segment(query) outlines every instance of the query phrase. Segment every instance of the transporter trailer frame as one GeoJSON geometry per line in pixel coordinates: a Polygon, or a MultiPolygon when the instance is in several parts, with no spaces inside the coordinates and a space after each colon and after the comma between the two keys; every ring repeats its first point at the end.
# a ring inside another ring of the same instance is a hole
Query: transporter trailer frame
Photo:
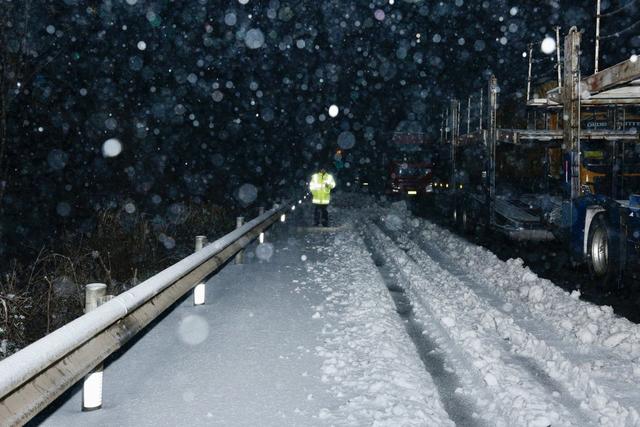
{"type": "Polygon", "coordinates": [[[564,40],[563,86],[548,91],[545,98],[527,99],[527,106],[561,114],[563,129],[501,129],[497,127],[498,87],[495,76],[489,78],[487,128],[460,136],[456,125],[460,116],[460,103],[454,99],[450,104],[449,113],[452,126],[449,142],[450,169],[446,186],[440,185],[440,195],[445,197],[445,208],[457,227],[463,232],[470,232],[476,227],[487,227],[516,240],[558,240],[565,244],[573,264],[586,264],[597,288],[603,291],[621,286],[640,270],[640,195],[632,193],[640,191],[640,161],[625,166],[625,153],[630,150],[635,153],[640,149],[640,136],[636,129],[581,129],[581,112],[584,106],[608,106],[622,109],[640,105],[640,63],[633,58],[582,79],[580,69],[580,51],[581,33],[573,26],[564,40]],[[509,147],[516,148],[536,147],[560,157],[563,172],[554,194],[544,192],[501,194],[498,190],[498,163],[500,151],[509,147]],[[483,162],[481,177],[473,180],[461,156],[465,149],[483,162]],[[601,153],[603,165],[591,166],[593,153],[601,153]],[[630,194],[625,187],[625,182],[637,180],[630,194]],[[606,191],[597,183],[606,179],[611,182],[606,191]],[[588,151],[591,146],[602,147],[600,151],[588,151]]]}

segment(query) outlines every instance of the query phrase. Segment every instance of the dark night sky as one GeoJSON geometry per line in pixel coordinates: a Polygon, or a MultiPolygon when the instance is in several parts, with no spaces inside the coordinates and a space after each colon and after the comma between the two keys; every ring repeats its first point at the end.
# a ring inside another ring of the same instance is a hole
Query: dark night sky
{"type": "MultiPolygon", "coordinates": [[[[528,44],[553,35],[556,24],[566,33],[572,24],[584,29],[584,74],[592,70],[595,1],[394,1],[277,0],[265,1],[40,0],[30,8],[27,43],[21,43],[25,1],[0,0],[5,54],[26,65],[5,67],[11,101],[9,113],[9,188],[3,206],[6,216],[20,217],[26,230],[38,218],[52,217],[67,221],[110,200],[120,207],[127,201],[143,209],[161,209],[177,201],[251,202],[237,193],[243,184],[255,185],[259,200],[285,194],[303,183],[315,162],[327,162],[339,145],[355,143],[342,159],[350,171],[377,166],[387,135],[407,119],[417,129],[437,136],[441,109],[451,96],[464,97],[484,86],[491,72],[498,76],[504,99],[521,99],[525,87],[527,60],[521,56],[528,44]],[[124,148],[118,156],[106,159],[100,151],[104,141],[116,137],[124,148]],[[337,118],[328,117],[327,108],[334,103],[341,109],[337,118]]],[[[626,59],[640,47],[637,28],[632,28],[604,42],[603,67],[626,59]]],[[[631,26],[640,16],[636,3],[603,21],[604,36],[631,26]]],[[[545,55],[535,46],[537,83],[554,78],[553,55],[545,55]]],[[[630,0],[603,0],[604,13],[626,5],[630,0]]]]}

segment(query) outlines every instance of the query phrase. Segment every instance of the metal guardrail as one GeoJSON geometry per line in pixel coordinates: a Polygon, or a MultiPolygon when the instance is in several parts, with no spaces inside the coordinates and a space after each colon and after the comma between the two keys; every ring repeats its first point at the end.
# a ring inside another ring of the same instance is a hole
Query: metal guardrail
{"type": "Polygon", "coordinates": [[[268,211],[126,292],[119,295],[0,362],[0,426],[24,425],[59,396],[89,373],[179,299],[245,247],[280,218],[292,205],[285,205],[268,211]]]}

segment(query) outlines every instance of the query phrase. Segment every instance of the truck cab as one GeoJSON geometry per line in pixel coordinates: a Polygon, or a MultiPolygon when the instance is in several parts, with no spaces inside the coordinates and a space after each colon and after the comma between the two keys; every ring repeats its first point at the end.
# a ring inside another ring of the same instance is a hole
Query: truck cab
{"type": "Polygon", "coordinates": [[[422,156],[417,156],[404,156],[401,158],[397,158],[390,161],[388,174],[389,178],[389,185],[387,191],[388,194],[408,195],[408,196],[417,195],[424,195],[433,191],[433,165],[430,160],[422,156]]]}
{"type": "Polygon", "coordinates": [[[434,163],[429,144],[423,134],[403,133],[394,133],[387,155],[387,182],[385,193],[391,196],[407,196],[411,197],[422,196],[433,192],[433,173],[434,163]]]}

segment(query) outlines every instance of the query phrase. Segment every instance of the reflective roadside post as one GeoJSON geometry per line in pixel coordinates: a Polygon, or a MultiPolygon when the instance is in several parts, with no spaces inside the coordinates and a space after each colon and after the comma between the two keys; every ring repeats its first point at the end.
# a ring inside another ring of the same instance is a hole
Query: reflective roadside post
{"type": "MultiPolygon", "coordinates": [[[[280,222],[284,223],[286,219],[286,216],[283,212],[280,217],[280,222]]],[[[275,210],[281,207],[280,206],[278,203],[274,203],[273,208],[275,210]]]]}
{"type": "MultiPolygon", "coordinates": [[[[264,231],[260,233],[259,238],[259,242],[260,244],[264,243],[264,242],[266,238],[266,231],[264,231]]],[[[265,208],[264,206],[260,206],[259,209],[259,216],[262,216],[265,212],[265,208]]]]}
{"type": "MultiPolygon", "coordinates": [[[[82,411],[86,412],[96,410],[102,408],[103,369],[103,365],[100,364],[84,378],[83,386],[82,411]]],[[[105,300],[107,285],[102,283],[92,283],[85,286],[85,314],[94,310],[105,300]]]]}
{"type": "MultiPolygon", "coordinates": [[[[200,283],[195,286],[193,293],[193,300],[194,306],[205,304],[206,287],[205,283],[200,283]]],[[[202,250],[205,244],[206,236],[199,235],[195,237],[195,252],[202,250]]]]}
{"type": "MultiPolygon", "coordinates": [[[[235,259],[235,264],[239,264],[238,265],[243,263],[243,258],[244,252],[245,251],[241,250],[236,254],[235,259]]],[[[244,222],[244,217],[237,217],[236,228],[239,228],[243,226],[244,222]]]]}

